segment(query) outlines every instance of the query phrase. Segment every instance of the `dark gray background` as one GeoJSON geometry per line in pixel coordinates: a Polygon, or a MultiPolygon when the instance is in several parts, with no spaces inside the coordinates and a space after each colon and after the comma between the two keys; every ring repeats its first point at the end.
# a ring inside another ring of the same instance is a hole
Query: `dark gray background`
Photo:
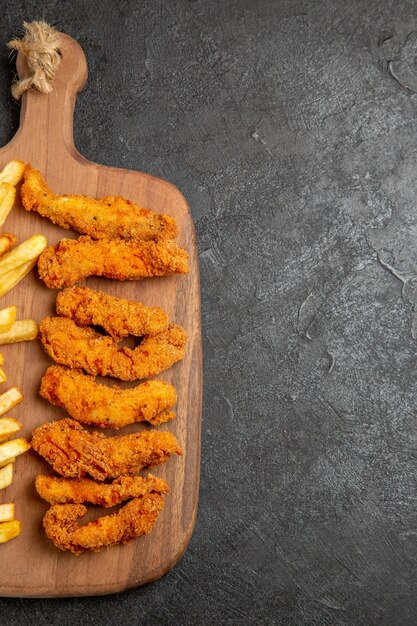
{"type": "MultiPolygon", "coordinates": [[[[201,265],[205,379],[201,495],[198,522],[189,548],[178,567],[156,584],[112,597],[52,600],[0,599],[0,624],[196,624],[415,625],[417,621],[416,573],[417,563],[417,361],[417,34],[417,12],[414,0],[265,0],[42,1],[1,1],[0,42],[18,34],[22,21],[43,18],[77,38],[86,52],[90,70],[89,82],[78,100],[75,118],[76,146],[92,161],[150,172],[174,182],[187,196],[196,221],[201,265]]],[[[0,57],[0,139],[3,144],[16,132],[19,108],[8,96],[12,71],[4,45],[0,57]]]]}

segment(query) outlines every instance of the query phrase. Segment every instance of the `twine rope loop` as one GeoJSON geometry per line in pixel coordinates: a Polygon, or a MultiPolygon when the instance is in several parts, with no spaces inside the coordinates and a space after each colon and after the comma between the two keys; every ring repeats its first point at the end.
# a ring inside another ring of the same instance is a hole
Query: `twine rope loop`
{"type": "Polygon", "coordinates": [[[49,93],[53,90],[52,83],[56,72],[61,61],[61,56],[59,52],[59,32],[44,21],[35,21],[30,23],[24,22],[24,36],[20,39],[13,39],[8,43],[8,47],[16,51],[21,53],[25,56],[30,75],[26,78],[20,80],[16,79],[11,88],[12,95],[17,100],[21,99],[22,94],[31,89],[44,93],[49,93]]]}

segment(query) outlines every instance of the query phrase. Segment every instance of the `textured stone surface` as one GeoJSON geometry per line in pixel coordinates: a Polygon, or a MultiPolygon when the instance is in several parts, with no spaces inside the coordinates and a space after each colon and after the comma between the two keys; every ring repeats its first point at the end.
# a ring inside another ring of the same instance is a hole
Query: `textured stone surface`
{"type": "MultiPolygon", "coordinates": [[[[417,623],[417,418],[417,93],[417,16],[414,0],[217,0],[43,1],[2,1],[1,42],[19,33],[21,21],[44,18],[78,39],[87,54],[91,77],[76,106],[75,133],[77,148],[92,161],[147,171],[172,181],[186,194],[195,215],[201,260],[205,371],[202,482],[198,522],[189,549],[176,569],[154,585],[112,597],[52,600],[0,599],[0,624],[182,624],[413,625],[417,623]]],[[[12,74],[5,48],[0,56],[0,140],[5,144],[17,127],[18,107],[7,95],[12,74]]]]}

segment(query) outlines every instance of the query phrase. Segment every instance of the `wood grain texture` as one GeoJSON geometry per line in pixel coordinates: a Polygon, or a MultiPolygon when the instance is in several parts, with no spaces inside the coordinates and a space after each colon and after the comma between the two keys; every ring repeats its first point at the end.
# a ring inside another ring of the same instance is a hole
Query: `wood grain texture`
{"type": "MultiPolygon", "coordinates": [[[[185,277],[176,276],[124,283],[102,279],[88,279],[87,285],[111,294],[163,307],[174,322],[183,325],[189,334],[185,360],[161,375],[162,379],[173,383],[178,390],[177,420],[160,428],[174,432],[186,452],[182,458],[174,458],[153,472],[169,481],[170,489],[165,506],[151,534],[125,546],[114,547],[97,554],[85,554],[78,557],[58,551],[45,536],[41,524],[47,506],[36,494],[34,479],[39,472],[50,473],[50,468],[32,451],[17,460],[13,485],[0,494],[0,502],[16,501],[16,517],[22,521],[22,533],[20,537],[0,547],[0,595],[38,597],[105,594],[119,591],[155,580],[172,568],[184,552],[193,530],[196,515],[199,480],[202,384],[200,307],[198,262],[193,222],[185,199],[173,185],[150,175],[98,165],[83,158],[74,147],[72,129],[75,98],[86,82],[87,68],[83,51],[72,38],[62,34],[62,61],[54,82],[54,91],[49,95],[29,93],[23,97],[20,128],[11,142],[0,150],[0,168],[12,158],[29,161],[40,170],[53,190],[59,193],[87,194],[98,197],[109,194],[124,196],[145,207],[175,216],[179,227],[178,241],[190,254],[190,274],[185,277]]],[[[65,416],[65,412],[41,399],[38,393],[41,377],[51,361],[38,341],[3,348],[8,381],[3,388],[18,384],[24,392],[25,401],[10,413],[24,423],[23,435],[29,438],[34,427],[65,416]]],[[[1,307],[16,303],[19,318],[32,317],[38,322],[44,317],[53,313],[57,291],[47,289],[33,271],[24,281],[2,299],[1,307]]],[[[35,214],[15,207],[3,228],[5,232],[17,233],[20,242],[34,233],[43,233],[52,245],[64,237],[77,237],[76,233],[62,229],[35,214]]],[[[18,75],[25,75],[24,61],[17,57],[18,75]]],[[[123,428],[123,433],[133,432],[142,426],[123,428]]]]}

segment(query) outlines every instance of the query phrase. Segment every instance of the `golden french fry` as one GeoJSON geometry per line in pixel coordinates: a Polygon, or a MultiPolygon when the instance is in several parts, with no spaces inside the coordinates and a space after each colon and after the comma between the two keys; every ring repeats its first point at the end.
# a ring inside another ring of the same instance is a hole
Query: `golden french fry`
{"type": "Polygon", "coordinates": [[[16,460],[15,456],[14,458],[10,459],[4,463],[0,463],[0,469],[5,467],[6,466],[10,464],[14,464],[16,460]]]}
{"type": "Polygon", "coordinates": [[[0,258],[0,277],[2,277],[11,271],[31,261],[36,260],[47,245],[47,239],[42,235],[34,235],[10,251],[0,258]]]}
{"type": "Polygon", "coordinates": [[[16,387],[12,387],[7,391],[0,395],[0,415],[4,414],[22,401],[24,397],[20,390],[16,387]]]}
{"type": "Polygon", "coordinates": [[[19,438],[0,444],[0,463],[10,462],[10,459],[17,457],[25,452],[30,449],[30,445],[24,438],[19,438]]]}
{"type": "Polygon", "coordinates": [[[0,490],[4,489],[12,484],[13,478],[13,465],[14,464],[10,463],[0,469],[0,490]]]}
{"type": "Polygon", "coordinates": [[[14,520],[15,508],[15,504],[13,503],[8,503],[0,505],[0,523],[5,522],[13,521],[14,520]]]}
{"type": "Polygon", "coordinates": [[[0,235],[0,256],[4,254],[5,253],[16,244],[17,240],[17,239],[16,235],[8,233],[4,233],[0,235]]]}
{"type": "Polygon", "coordinates": [[[19,160],[13,160],[8,162],[0,173],[0,183],[6,182],[14,186],[16,186],[20,181],[22,179],[26,164],[19,160]]]}
{"type": "Polygon", "coordinates": [[[4,417],[0,419],[0,442],[5,440],[9,438],[14,435],[22,429],[22,425],[17,419],[13,418],[4,417]]]}
{"type": "Polygon", "coordinates": [[[0,310],[0,333],[3,333],[9,331],[13,325],[16,319],[17,310],[16,306],[13,305],[0,310]]]}
{"type": "Polygon", "coordinates": [[[0,355],[0,366],[4,364],[4,356],[1,352],[0,355]]]}
{"type": "Polygon", "coordinates": [[[30,319],[28,320],[22,320],[16,321],[8,332],[0,333],[0,345],[15,343],[23,341],[27,341],[32,340],[36,338],[38,333],[38,327],[35,321],[30,319]]]}
{"type": "Polygon", "coordinates": [[[37,259],[34,259],[21,266],[16,269],[9,272],[0,278],[0,296],[4,295],[19,283],[33,268],[36,265],[37,259]]]}
{"type": "Polygon", "coordinates": [[[2,182],[0,185],[0,226],[3,225],[9,214],[14,205],[16,191],[15,187],[7,182],[2,182]]]}
{"type": "Polygon", "coordinates": [[[0,384],[3,383],[7,381],[7,376],[3,368],[1,366],[0,369],[0,384]]]}
{"type": "Polygon", "coordinates": [[[19,521],[14,520],[9,522],[0,523],[0,543],[5,543],[16,537],[20,534],[21,530],[21,526],[19,521]]]}

